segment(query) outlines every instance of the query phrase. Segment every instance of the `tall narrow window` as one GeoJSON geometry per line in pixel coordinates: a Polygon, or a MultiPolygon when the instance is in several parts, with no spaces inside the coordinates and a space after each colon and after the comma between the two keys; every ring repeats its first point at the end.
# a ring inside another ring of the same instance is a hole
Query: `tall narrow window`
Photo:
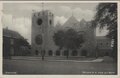
{"type": "Polygon", "coordinates": [[[14,44],[14,39],[10,39],[11,46],[12,45],[14,44]]]}
{"type": "Polygon", "coordinates": [[[11,46],[11,52],[10,52],[13,57],[14,54],[14,48],[15,47],[11,46]]]}
{"type": "Polygon", "coordinates": [[[103,45],[101,42],[100,45],[103,45]]]}
{"type": "Polygon", "coordinates": [[[39,52],[38,51],[37,49],[35,52],[35,53],[37,56],[39,52]]]}

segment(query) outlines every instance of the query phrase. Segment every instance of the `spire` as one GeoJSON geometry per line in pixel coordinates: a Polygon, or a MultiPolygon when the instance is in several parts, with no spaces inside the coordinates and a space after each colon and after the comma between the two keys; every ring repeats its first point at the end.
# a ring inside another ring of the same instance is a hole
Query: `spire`
{"type": "Polygon", "coordinates": [[[74,11],[72,9],[72,16],[74,16],[74,11]]]}
{"type": "Polygon", "coordinates": [[[72,12],[72,17],[73,15],[73,10],[72,12]]]}
{"type": "Polygon", "coordinates": [[[44,3],[42,1],[42,11],[44,11],[44,3]]]}
{"type": "Polygon", "coordinates": [[[44,2],[42,2],[42,13],[44,16],[44,2]]]}

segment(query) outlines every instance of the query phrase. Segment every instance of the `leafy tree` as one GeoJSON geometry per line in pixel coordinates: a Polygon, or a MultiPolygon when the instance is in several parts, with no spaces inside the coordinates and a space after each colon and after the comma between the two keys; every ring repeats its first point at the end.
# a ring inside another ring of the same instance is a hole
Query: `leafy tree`
{"type": "Polygon", "coordinates": [[[109,31],[109,34],[108,32],[107,37],[112,38],[110,39],[114,41],[113,46],[113,56],[117,62],[117,3],[101,3],[97,6],[96,10],[97,10],[94,21],[93,22],[93,26],[99,26],[101,29],[106,26],[109,31]]]}
{"type": "Polygon", "coordinates": [[[81,47],[81,45],[84,41],[83,36],[77,32],[73,29],[69,29],[65,31],[61,30],[58,31],[58,32],[54,34],[54,37],[53,37],[56,45],[60,47],[61,50],[63,47],[67,49],[65,52],[66,52],[66,55],[68,59],[69,50],[77,49],[81,47]]]}
{"type": "Polygon", "coordinates": [[[30,45],[27,41],[26,39],[22,38],[20,38],[18,42],[19,42],[20,48],[22,51],[22,55],[26,55],[30,54],[30,50],[31,46],[30,45]]]}
{"type": "Polygon", "coordinates": [[[68,49],[79,49],[77,48],[81,47],[81,43],[85,42],[84,41],[82,34],[77,33],[74,29],[68,29],[65,34],[65,39],[64,37],[65,41],[64,39],[65,43],[64,41],[64,47],[68,49]]]}
{"type": "Polygon", "coordinates": [[[80,48],[82,43],[84,42],[83,36],[82,35],[77,33],[74,29],[68,29],[65,34],[65,39],[64,37],[65,41],[64,39],[65,43],[64,41],[64,46],[67,50],[68,49],[67,53],[68,51],[67,56],[68,59],[69,50],[72,50],[80,48]]]}
{"type": "Polygon", "coordinates": [[[21,46],[26,46],[30,47],[30,46],[26,39],[22,38],[21,39],[20,37],[19,42],[21,46]]]}
{"type": "Polygon", "coordinates": [[[64,37],[65,33],[63,30],[59,30],[58,32],[54,34],[53,38],[56,45],[59,46],[59,49],[62,49],[64,45],[64,39],[65,41],[64,37]]]}

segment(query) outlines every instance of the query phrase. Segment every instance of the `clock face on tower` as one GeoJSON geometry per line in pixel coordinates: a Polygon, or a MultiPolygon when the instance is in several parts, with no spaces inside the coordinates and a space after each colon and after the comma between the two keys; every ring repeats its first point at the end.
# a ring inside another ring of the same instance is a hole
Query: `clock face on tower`
{"type": "Polygon", "coordinates": [[[43,19],[39,18],[37,20],[37,24],[40,25],[41,25],[43,21],[41,20],[43,19]]]}
{"type": "Polygon", "coordinates": [[[42,35],[38,34],[40,35],[38,35],[35,37],[35,41],[37,45],[41,45],[43,41],[42,40],[42,35]]]}

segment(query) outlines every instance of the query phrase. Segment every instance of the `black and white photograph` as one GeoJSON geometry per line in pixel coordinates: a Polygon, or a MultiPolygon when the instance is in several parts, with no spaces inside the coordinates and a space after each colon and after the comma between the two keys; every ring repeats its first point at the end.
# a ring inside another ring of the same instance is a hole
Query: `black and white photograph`
{"type": "Polygon", "coordinates": [[[82,2],[78,1],[74,2],[68,1],[51,1],[29,2],[16,2],[6,2],[2,3],[2,8],[1,12],[2,14],[1,18],[2,30],[2,67],[2,74],[5,75],[118,75],[118,19],[118,2],[88,2],[90,1],[82,2]]]}

